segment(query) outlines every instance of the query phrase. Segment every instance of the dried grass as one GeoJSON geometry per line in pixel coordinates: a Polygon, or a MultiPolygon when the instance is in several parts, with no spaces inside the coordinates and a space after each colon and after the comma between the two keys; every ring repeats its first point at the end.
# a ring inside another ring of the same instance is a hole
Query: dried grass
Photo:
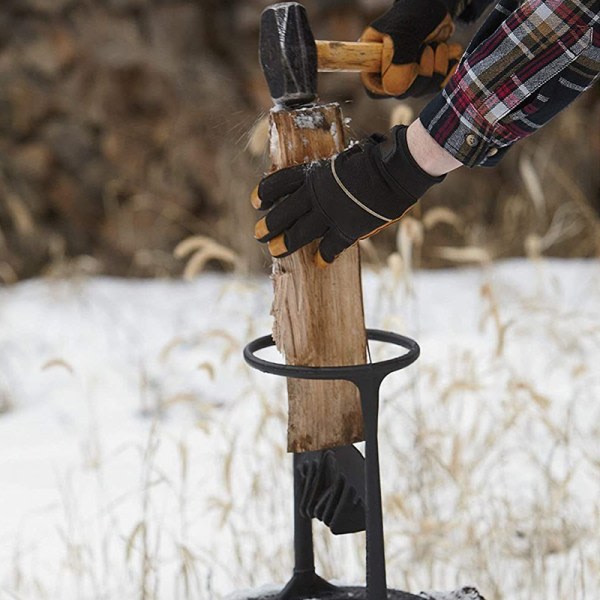
{"type": "MultiPolygon", "coordinates": [[[[474,353],[464,341],[438,355],[423,355],[419,366],[384,387],[380,425],[388,569],[391,585],[415,591],[474,583],[489,600],[567,599],[593,597],[599,588],[596,530],[600,524],[600,511],[583,506],[577,495],[581,473],[600,475],[600,456],[593,441],[600,433],[588,396],[598,383],[594,366],[586,362],[587,344],[600,345],[600,328],[588,314],[565,311],[546,301],[545,291],[530,297],[502,286],[492,277],[484,277],[477,314],[486,345],[474,353]],[[543,380],[531,378],[513,353],[529,336],[540,336],[541,355],[570,383],[568,390],[554,390],[543,380]],[[574,414],[581,410],[591,411],[588,425],[574,414]],[[522,465],[523,481],[514,482],[515,466],[522,465]]],[[[135,590],[134,598],[219,598],[222,592],[289,578],[291,566],[291,469],[285,446],[284,384],[241,366],[240,350],[248,333],[214,329],[168,341],[156,357],[163,364],[178,360],[179,348],[214,348],[211,356],[195,364],[209,381],[234,376],[242,381],[237,402],[253,405],[253,421],[236,419],[236,402],[220,406],[192,392],[164,393],[159,383],[143,375],[140,396],[147,395],[145,416],[153,422],[145,444],[108,455],[93,427],[82,450],[82,470],[76,468],[63,482],[64,525],[61,530],[65,555],[63,579],[83,598],[93,588],[100,598],[112,599],[116,590],[135,590]],[[206,469],[184,440],[165,433],[162,425],[173,411],[187,410],[198,427],[196,435],[208,435],[215,441],[210,481],[206,481],[206,469]],[[117,494],[108,494],[101,483],[118,453],[135,452],[137,480],[117,494]],[[83,508],[75,491],[90,471],[99,483],[96,515],[83,508]],[[219,536],[208,540],[194,523],[209,518],[219,536]],[[107,558],[118,547],[127,576],[107,558]],[[175,453],[177,468],[164,469],[164,453],[175,453]]],[[[420,290],[409,260],[420,240],[419,221],[406,227],[400,251],[390,256],[390,266],[381,266],[373,313],[385,321],[414,321],[411,307],[420,290]]],[[[314,524],[319,571],[326,577],[360,581],[364,562],[364,535],[333,537],[320,524],[314,524]]],[[[28,569],[28,552],[16,545],[11,589],[17,597],[29,598],[33,589],[45,590],[35,597],[52,597],[46,581],[34,582],[28,569]]],[[[66,368],[60,359],[51,359],[45,368],[66,368]]],[[[385,348],[371,348],[374,359],[385,357],[385,348]]],[[[240,294],[239,283],[223,294],[240,294]]],[[[544,260],[539,259],[539,275],[544,280],[544,260]]]]}
{"type": "Polygon", "coordinates": [[[240,260],[236,253],[230,249],[223,246],[207,236],[195,236],[186,239],[179,243],[174,250],[174,254],[177,259],[181,259],[188,258],[183,274],[184,278],[189,280],[193,278],[203,271],[209,261],[214,260],[219,262],[227,266],[235,266],[240,264],[240,260]]]}

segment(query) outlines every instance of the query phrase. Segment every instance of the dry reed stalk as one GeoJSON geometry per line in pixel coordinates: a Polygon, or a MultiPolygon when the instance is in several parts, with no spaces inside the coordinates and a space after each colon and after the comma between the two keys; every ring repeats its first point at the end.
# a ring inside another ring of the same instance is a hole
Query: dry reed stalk
{"type": "Polygon", "coordinates": [[[240,263],[240,259],[236,253],[206,236],[194,236],[184,240],[177,245],[174,251],[174,256],[179,259],[189,257],[184,270],[184,278],[190,280],[203,271],[207,263],[212,260],[216,260],[225,265],[234,267],[240,263]]]}

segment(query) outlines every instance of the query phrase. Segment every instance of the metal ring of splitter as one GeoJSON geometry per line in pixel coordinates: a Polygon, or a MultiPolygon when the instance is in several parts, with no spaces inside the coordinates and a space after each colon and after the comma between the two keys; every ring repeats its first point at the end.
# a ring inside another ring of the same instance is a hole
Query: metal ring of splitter
{"type": "Polygon", "coordinates": [[[251,367],[260,371],[289,378],[323,380],[342,380],[355,381],[366,375],[377,375],[382,378],[391,373],[403,369],[416,361],[420,354],[420,348],[416,341],[403,335],[381,330],[367,329],[367,340],[388,343],[405,348],[408,352],[398,357],[378,362],[356,365],[315,367],[295,365],[287,365],[258,358],[255,353],[266,348],[274,346],[275,343],[271,335],[261,337],[249,343],[244,349],[244,358],[251,367]]]}

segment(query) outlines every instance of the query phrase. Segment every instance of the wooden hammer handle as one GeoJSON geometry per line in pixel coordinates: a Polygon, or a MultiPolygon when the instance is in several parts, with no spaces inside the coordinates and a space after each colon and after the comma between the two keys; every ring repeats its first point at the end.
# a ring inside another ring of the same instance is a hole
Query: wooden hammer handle
{"type": "Polygon", "coordinates": [[[381,68],[382,54],[383,44],[374,42],[359,42],[331,41],[317,40],[318,71],[371,72],[380,72],[381,68]]]}

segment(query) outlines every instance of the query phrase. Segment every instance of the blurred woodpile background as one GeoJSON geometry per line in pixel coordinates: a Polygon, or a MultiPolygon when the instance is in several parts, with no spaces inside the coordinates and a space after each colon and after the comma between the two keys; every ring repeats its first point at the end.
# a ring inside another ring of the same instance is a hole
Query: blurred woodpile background
{"type": "MultiPolygon", "coordinates": [[[[84,272],[134,276],[179,275],[185,264],[172,253],[177,244],[192,235],[214,239],[211,267],[262,270],[269,262],[252,237],[254,216],[247,195],[267,166],[260,120],[270,109],[270,99],[257,63],[258,22],[265,0],[4,0],[0,20],[0,281],[9,283],[26,277],[84,272]]],[[[419,260],[425,268],[520,255],[595,256],[600,255],[600,91],[597,86],[543,131],[513,150],[499,168],[457,172],[423,201],[404,231],[419,247],[419,260]]],[[[397,101],[370,101],[353,74],[328,74],[320,79],[321,98],[343,102],[354,137],[388,129],[397,101]]],[[[365,25],[387,7],[388,0],[312,0],[306,2],[315,34],[321,38],[356,39],[365,25]]],[[[366,250],[369,259],[382,262],[397,243],[395,231],[386,231],[366,250]]],[[[419,101],[402,108],[418,115],[419,101]]],[[[460,34],[466,41],[473,30],[464,29],[460,34]]]]}

